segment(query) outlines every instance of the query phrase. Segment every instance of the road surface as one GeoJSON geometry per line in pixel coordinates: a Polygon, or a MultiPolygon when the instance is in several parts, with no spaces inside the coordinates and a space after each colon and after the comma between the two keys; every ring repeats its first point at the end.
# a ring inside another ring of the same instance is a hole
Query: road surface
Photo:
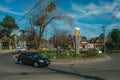
{"type": "Polygon", "coordinates": [[[4,53],[0,52],[0,80],[120,80],[120,54],[112,55],[108,55],[112,58],[110,60],[99,62],[88,63],[70,64],[51,64],[50,66],[43,68],[44,67],[37,68],[31,67],[33,66],[22,65],[16,64],[14,58],[13,60],[13,55],[17,54],[13,52],[11,53],[4,53]]]}

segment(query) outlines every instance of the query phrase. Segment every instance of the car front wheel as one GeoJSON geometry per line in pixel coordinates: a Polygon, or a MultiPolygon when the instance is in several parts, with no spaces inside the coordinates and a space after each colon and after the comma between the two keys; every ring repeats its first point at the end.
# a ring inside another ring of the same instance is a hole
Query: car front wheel
{"type": "Polygon", "coordinates": [[[35,67],[39,67],[39,64],[36,62],[34,62],[33,65],[35,67]]]}
{"type": "Polygon", "coordinates": [[[22,60],[18,60],[18,63],[22,65],[23,63],[23,61],[22,60]]]}

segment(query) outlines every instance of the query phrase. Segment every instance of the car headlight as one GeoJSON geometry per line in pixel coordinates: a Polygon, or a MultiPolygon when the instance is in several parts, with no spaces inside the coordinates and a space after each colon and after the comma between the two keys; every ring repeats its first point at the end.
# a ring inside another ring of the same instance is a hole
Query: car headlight
{"type": "Polygon", "coordinates": [[[44,60],[39,60],[39,62],[44,62],[44,60]]]}

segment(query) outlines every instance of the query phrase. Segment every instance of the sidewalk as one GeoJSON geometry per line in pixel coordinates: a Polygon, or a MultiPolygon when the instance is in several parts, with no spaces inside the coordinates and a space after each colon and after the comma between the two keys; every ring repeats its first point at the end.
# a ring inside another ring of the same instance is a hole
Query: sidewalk
{"type": "Polygon", "coordinates": [[[18,51],[15,49],[11,50],[0,50],[0,54],[3,53],[14,52],[18,51]]]}

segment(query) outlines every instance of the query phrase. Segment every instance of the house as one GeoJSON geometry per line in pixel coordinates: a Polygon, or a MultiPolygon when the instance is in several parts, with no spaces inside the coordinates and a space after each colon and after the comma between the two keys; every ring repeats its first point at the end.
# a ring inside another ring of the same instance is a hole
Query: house
{"type": "Polygon", "coordinates": [[[102,49],[103,47],[103,43],[104,43],[102,39],[97,37],[95,38],[93,38],[89,40],[89,49],[96,48],[102,49]]]}
{"type": "MultiPolygon", "coordinates": [[[[101,38],[97,37],[93,38],[88,41],[85,37],[81,37],[80,42],[80,49],[102,49],[104,45],[104,42],[101,38]]],[[[73,44],[75,47],[75,41],[74,39],[74,44],[73,44]]]]}
{"type": "Polygon", "coordinates": [[[88,43],[87,45],[87,49],[94,49],[94,44],[92,43],[88,43]]]}
{"type": "Polygon", "coordinates": [[[40,46],[43,47],[48,47],[48,41],[44,39],[43,38],[40,42],[40,46]]]}
{"type": "Polygon", "coordinates": [[[80,48],[87,48],[87,46],[88,42],[86,38],[82,37],[81,36],[80,48]]]}

